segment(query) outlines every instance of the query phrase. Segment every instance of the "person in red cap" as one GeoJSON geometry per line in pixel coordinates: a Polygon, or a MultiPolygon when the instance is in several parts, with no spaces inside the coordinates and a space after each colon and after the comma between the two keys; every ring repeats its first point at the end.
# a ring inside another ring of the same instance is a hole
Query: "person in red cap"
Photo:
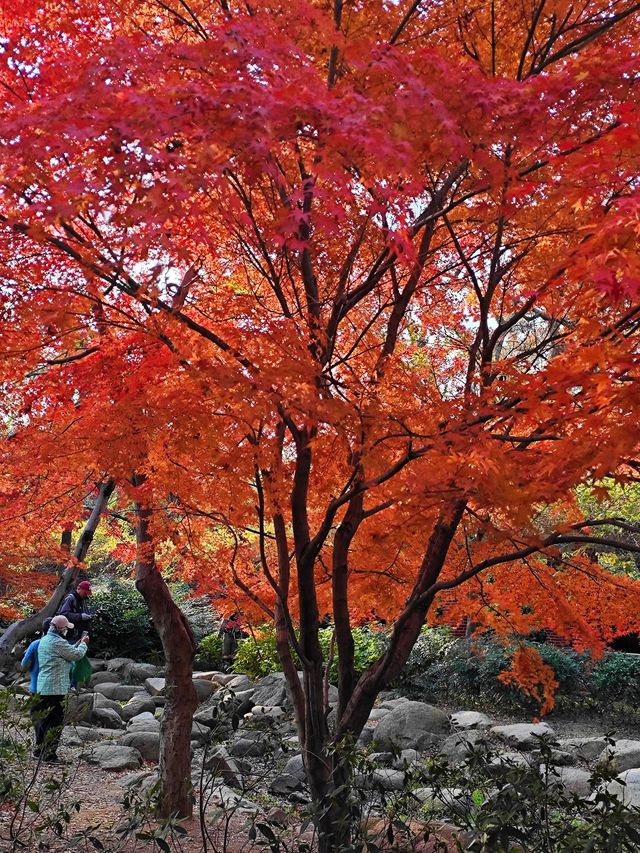
{"type": "Polygon", "coordinates": [[[85,580],[79,583],[75,591],[66,596],[58,610],[58,614],[65,616],[68,621],[72,623],[73,627],[67,634],[67,640],[73,644],[82,636],[83,632],[89,630],[92,613],[89,611],[87,599],[91,596],[92,592],[90,582],[85,580]]]}

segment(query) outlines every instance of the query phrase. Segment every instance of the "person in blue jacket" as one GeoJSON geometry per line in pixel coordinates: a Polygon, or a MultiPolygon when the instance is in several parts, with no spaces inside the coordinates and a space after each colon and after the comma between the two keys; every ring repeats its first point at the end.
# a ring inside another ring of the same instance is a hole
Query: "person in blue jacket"
{"type": "MultiPolygon", "coordinates": [[[[39,670],[38,649],[40,642],[42,638],[40,637],[30,643],[22,659],[21,663],[22,669],[30,669],[30,692],[34,695],[37,691],[37,682],[39,670]]],[[[42,626],[43,636],[48,632],[51,622],[51,617],[47,617],[43,622],[42,626]]]]}

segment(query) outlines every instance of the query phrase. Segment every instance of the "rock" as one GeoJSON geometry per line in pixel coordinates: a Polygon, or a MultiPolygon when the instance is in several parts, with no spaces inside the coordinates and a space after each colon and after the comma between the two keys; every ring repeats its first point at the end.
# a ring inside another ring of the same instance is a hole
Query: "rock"
{"type": "Polygon", "coordinates": [[[514,767],[532,767],[535,763],[531,756],[518,752],[507,752],[494,756],[491,760],[489,766],[489,772],[494,776],[501,776],[506,771],[514,767]]]}
{"type": "Polygon", "coordinates": [[[82,723],[88,723],[91,719],[95,703],[95,698],[93,694],[89,693],[82,693],[78,694],[72,693],[68,693],[65,706],[65,721],[67,725],[82,723]]]}
{"type": "Polygon", "coordinates": [[[271,720],[284,716],[285,712],[280,706],[272,706],[257,705],[252,706],[251,713],[254,719],[264,718],[271,720]]]}
{"type": "Polygon", "coordinates": [[[396,706],[385,716],[381,719],[373,733],[373,741],[376,748],[383,751],[389,750],[396,746],[421,750],[440,741],[439,735],[449,730],[449,721],[447,716],[439,709],[425,703],[407,700],[396,706]]]}
{"type": "Polygon", "coordinates": [[[456,730],[462,731],[491,728],[494,724],[490,717],[483,713],[472,711],[461,711],[451,715],[450,719],[452,727],[456,730]]]}
{"type": "Polygon", "coordinates": [[[379,707],[381,708],[373,708],[370,713],[368,719],[369,722],[376,722],[380,720],[389,713],[391,709],[379,707]]]}
{"type": "Polygon", "coordinates": [[[602,753],[606,746],[606,739],[603,737],[587,737],[585,738],[572,738],[559,740],[558,745],[562,750],[573,754],[579,760],[587,762],[595,761],[602,753]]]}
{"type": "Polygon", "coordinates": [[[245,674],[232,676],[228,681],[225,686],[237,693],[247,691],[245,690],[253,689],[254,683],[245,674]]]}
{"type": "Polygon", "coordinates": [[[243,797],[231,788],[225,785],[213,786],[210,795],[211,802],[220,806],[226,811],[258,813],[260,809],[256,804],[243,797]]]}
{"type": "Polygon", "coordinates": [[[379,787],[387,791],[399,791],[404,789],[405,783],[405,776],[404,772],[388,768],[376,768],[373,772],[372,788],[379,787]]]}
{"type": "Polygon", "coordinates": [[[284,769],[284,774],[293,776],[301,782],[306,782],[306,774],[302,754],[292,755],[287,762],[284,769]]]}
{"type": "Polygon", "coordinates": [[[96,724],[104,728],[115,729],[122,729],[125,725],[119,713],[110,708],[102,707],[98,707],[93,710],[91,717],[91,722],[96,724]]]}
{"type": "Polygon", "coordinates": [[[617,741],[614,746],[607,746],[602,752],[598,760],[598,764],[611,764],[614,769],[619,773],[631,769],[640,768],[640,741],[634,740],[621,739],[617,741]]]}
{"type": "Polygon", "coordinates": [[[148,693],[152,696],[159,696],[164,694],[166,687],[166,680],[163,678],[157,677],[145,678],[144,685],[148,693]]]}
{"type": "Polygon", "coordinates": [[[99,671],[92,674],[89,680],[89,686],[94,687],[99,684],[106,683],[121,683],[122,679],[118,674],[106,671],[99,671]]]}
{"type": "Polygon", "coordinates": [[[106,697],[100,693],[93,693],[93,708],[107,708],[112,710],[121,715],[122,707],[120,703],[106,697]]]}
{"type": "MultiPolygon", "coordinates": [[[[566,751],[555,749],[550,749],[550,759],[549,764],[556,767],[573,765],[575,762],[575,756],[571,753],[566,751]]],[[[546,758],[540,750],[533,750],[531,753],[533,759],[541,764],[546,758]]]]}
{"type": "Polygon", "coordinates": [[[149,663],[132,663],[128,670],[127,679],[130,683],[137,684],[143,684],[147,678],[153,678],[158,676],[159,671],[159,667],[149,663]]]}
{"type": "Polygon", "coordinates": [[[87,657],[89,662],[93,673],[104,671],[106,668],[106,661],[102,659],[91,658],[87,657]]]}
{"type": "Polygon", "coordinates": [[[129,746],[113,743],[96,744],[90,751],[83,753],[81,757],[86,759],[89,763],[98,764],[101,769],[118,771],[128,769],[135,769],[141,766],[142,761],[142,757],[139,751],[129,746]]]}
{"type": "Polygon", "coordinates": [[[226,784],[232,787],[241,787],[242,781],[242,777],[240,769],[237,763],[224,746],[219,746],[205,761],[204,768],[210,772],[213,776],[222,778],[226,784]]]}
{"type": "Polygon", "coordinates": [[[61,740],[64,746],[78,746],[87,743],[95,742],[106,739],[110,740],[114,738],[114,730],[106,728],[82,726],[65,726],[62,732],[61,740]]]}
{"type": "Polygon", "coordinates": [[[588,797],[592,791],[590,784],[591,775],[588,771],[581,768],[571,767],[560,767],[550,777],[551,782],[557,781],[568,793],[575,794],[581,797],[588,797]]]}
{"type": "Polygon", "coordinates": [[[302,788],[302,783],[294,775],[283,773],[274,778],[268,788],[269,792],[279,795],[286,796],[302,788]]]}
{"type": "Polygon", "coordinates": [[[528,723],[494,726],[490,729],[492,733],[511,746],[524,750],[538,748],[539,746],[539,738],[545,736],[555,740],[555,731],[546,723],[543,722],[539,723],[528,723]]]}
{"type": "Polygon", "coordinates": [[[390,766],[393,762],[394,758],[393,753],[389,752],[374,752],[369,755],[369,760],[373,763],[380,766],[390,766]]]}
{"type": "Polygon", "coordinates": [[[359,736],[357,741],[358,745],[362,747],[366,747],[370,745],[373,741],[374,733],[374,729],[366,725],[362,730],[359,736]]]}
{"type": "Polygon", "coordinates": [[[128,721],[140,714],[147,712],[153,714],[156,707],[152,698],[146,694],[135,694],[121,709],[121,715],[124,720],[128,721]]]}
{"type": "Polygon", "coordinates": [[[196,691],[199,702],[203,702],[211,696],[215,689],[215,687],[210,680],[199,679],[193,678],[193,684],[196,691]]]}
{"type": "Polygon", "coordinates": [[[199,722],[194,720],[192,723],[191,738],[192,742],[194,741],[199,744],[202,744],[208,741],[211,735],[211,730],[208,726],[204,725],[199,722]]]}
{"type": "Polygon", "coordinates": [[[110,682],[97,684],[95,687],[95,692],[98,692],[110,699],[116,700],[120,702],[128,702],[140,689],[136,686],[110,682]]]}
{"type": "Polygon", "coordinates": [[[216,705],[211,705],[195,712],[193,720],[210,728],[216,728],[225,719],[219,713],[216,705]]]}
{"type": "Polygon", "coordinates": [[[256,684],[253,695],[253,705],[279,706],[283,707],[289,704],[284,675],[283,673],[274,673],[261,678],[256,684]]]}
{"type": "Polygon", "coordinates": [[[129,720],[127,724],[127,732],[141,732],[145,731],[156,732],[160,732],[160,722],[151,712],[142,712],[129,720]]]}
{"type": "Polygon", "coordinates": [[[160,749],[160,736],[159,732],[149,731],[133,731],[122,736],[117,740],[121,745],[131,747],[138,750],[144,760],[158,762],[160,749]]]}
{"type": "Polygon", "coordinates": [[[470,804],[466,793],[463,789],[453,788],[445,788],[438,791],[429,787],[425,787],[413,790],[413,795],[432,811],[441,811],[446,808],[458,813],[463,813],[468,811],[470,804]]]}
{"type": "Polygon", "coordinates": [[[627,806],[640,807],[640,768],[631,768],[621,773],[618,777],[607,785],[607,790],[621,800],[627,806]]]}
{"type": "Polygon", "coordinates": [[[201,677],[208,678],[210,675],[210,680],[221,686],[226,686],[230,684],[230,682],[239,677],[236,673],[225,673],[221,671],[213,671],[210,673],[198,673],[201,677]]]}
{"type": "Polygon", "coordinates": [[[458,732],[446,738],[440,747],[439,753],[450,765],[455,766],[464,763],[473,749],[487,742],[486,736],[482,731],[474,730],[467,730],[458,732]]]}
{"type": "Polygon", "coordinates": [[[420,753],[414,749],[406,749],[401,751],[400,755],[396,757],[392,764],[392,767],[397,770],[403,770],[416,764],[420,761],[420,753]]]}
{"type": "Polygon", "coordinates": [[[106,661],[106,668],[108,672],[114,672],[120,674],[125,679],[127,678],[131,667],[136,662],[132,659],[127,657],[116,657],[106,661]]]}
{"type": "Polygon", "coordinates": [[[127,774],[119,779],[116,783],[123,788],[129,788],[138,787],[142,788],[143,784],[146,780],[153,780],[153,784],[157,779],[157,773],[153,770],[144,770],[127,774]]]}
{"type": "Polygon", "coordinates": [[[273,747],[266,739],[257,739],[248,737],[253,732],[245,732],[241,738],[230,745],[229,751],[233,756],[240,757],[250,756],[251,757],[260,757],[271,751],[273,747]]]}

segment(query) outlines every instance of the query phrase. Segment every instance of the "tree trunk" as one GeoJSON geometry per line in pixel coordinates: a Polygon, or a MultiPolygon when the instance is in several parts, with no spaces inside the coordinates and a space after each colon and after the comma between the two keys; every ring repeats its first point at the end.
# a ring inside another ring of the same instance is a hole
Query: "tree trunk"
{"type": "MultiPolygon", "coordinates": [[[[137,530],[136,586],[144,598],[162,643],[166,664],[166,702],[161,724],[159,773],[160,789],[158,813],[161,818],[177,814],[181,817],[192,817],[193,803],[191,773],[191,734],[193,715],[197,707],[197,696],[192,677],[196,643],[187,620],[172,599],[168,588],[155,562],[152,536],[149,529],[151,510],[136,502],[137,530]]],[[[145,482],[139,474],[134,479],[134,484],[138,486],[145,482]]]]}
{"type": "Polygon", "coordinates": [[[4,668],[12,665],[14,661],[12,650],[15,645],[22,640],[31,636],[40,629],[45,618],[55,615],[70,587],[76,583],[80,570],[79,564],[83,562],[89,549],[102,514],[114,489],[114,480],[109,480],[102,484],[90,515],[80,536],[74,552],[74,564],[64,569],[59,582],[51,596],[45,605],[40,611],[14,623],[7,628],[0,639],[0,668],[4,668]]]}

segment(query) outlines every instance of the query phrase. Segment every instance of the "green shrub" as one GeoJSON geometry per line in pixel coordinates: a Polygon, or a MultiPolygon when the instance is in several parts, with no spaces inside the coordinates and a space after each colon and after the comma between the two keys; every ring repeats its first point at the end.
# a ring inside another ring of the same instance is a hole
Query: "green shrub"
{"type": "Polygon", "coordinates": [[[124,656],[139,659],[156,656],[162,648],[158,635],[153,626],[145,601],[132,582],[116,580],[110,582],[106,590],[97,589],[90,600],[90,607],[96,614],[92,620],[90,652],[92,656],[103,657],[115,657],[124,656]]]}
{"type": "MultiPolygon", "coordinates": [[[[352,628],[352,634],[354,645],[354,668],[357,676],[367,670],[381,655],[384,651],[387,641],[387,634],[365,626],[352,628]]],[[[327,664],[330,656],[331,639],[334,633],[333,627],[328,627],[320,631],[319,638],[325,664],[327,664]]],[[[334,643],[333,656],[330,673],[331,680],[336,680],[338,676],[338,664],[339,658],[337,644],[334,643]]]]}
{"type": "Polygon", "coordinates": [[[591,682],[593,691],[597,697],[607,701],[619,701],[634,705],[640,700],[640,656],[614,652],[605,654],[603,658],[595,664],[591,682]]]}
{"type": "Polygon", "coordinates": [[[257,678],[282,670],[276,648],[276,634],[274,625],[264,625],[256,629],[251,636],[239,640],[233,667],[235,672],[247,675],[251,678],[257,678]]]}
{"type": "Polygon", "coordinates": [[[223,637],[217,633],[213,633],[202,638],[199,643],[194,663],[195,668],[205,670],[220,670],[223,665],[223,637]]]}
{"type": "Polygon", "coordinates": [[[578,653],[569,648],[562,648],[544,643],[536,644],[532,643],[545,663],[552,666],[559,684],[559,692],[568,694],[582,692],[588,682],[586,675],[591,663],[591,655],[578,653]]]}

